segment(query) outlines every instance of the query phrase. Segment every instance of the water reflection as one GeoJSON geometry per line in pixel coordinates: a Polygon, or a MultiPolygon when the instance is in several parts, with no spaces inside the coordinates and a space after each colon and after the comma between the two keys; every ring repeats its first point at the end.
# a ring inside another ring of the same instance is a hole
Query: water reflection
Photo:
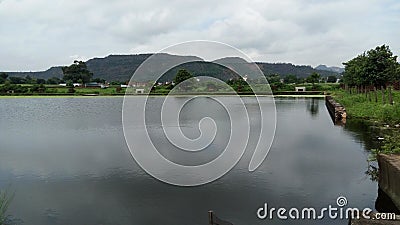
{"type": "Polygon", "coordinates": [[[307,101],[306,100],[307,106],[308,113],[309,111],[312,117],[318,116],[317,115],[319,112],[319,102],[322,100],[319,98],[308,98],[306,99],[307,101]]]}
{"type": "MultiPolygon", "coordinates": [[[[222,217],[236,225],[247,224],[283,224],[280,220],[264,221],[258,220],[255,213],[258,207],[266,202],[273,207],[325,207],[329,204],[334,204],[337,197],[342,194],[347,197],[352,206],[362,208],[368,207],[374,208],[377,184],[365,178],[364,172],[367,166],[365,148],[355,136],[356,132],[333,126],[322,99],[286,98],[276,99],[277,113],[277,125],[276,136],[269,155],[262,165],[253,174],[247,171],[252,152],[246,152],[242,160],[224,177],[207,185],[193,188],[176,187],[162,183],[146,174],[132,159],[124,141],[121,123],[122,98],[84,98],[82,99],[0,99],[0,157],[0,188],[11,182],[16,192],[9,213],[29,224],[156,224],[173,225],[190,223],[196,225],[207,224],[207,211],[213,209],[222,217]]],[[[347,221],[318,220],[320,221],[285,221],[285,224],[347,224],[347,221]]],[[[195,135],[195,129],[188,129],[197,126],[198,121],[187,118],[188,135],[195,135]]],[[[256,116],[252,101],[246,100],[247,108],[256,116]]],[[[185,110],[196,112],[201,111],[201,107],[194,106],[185,110]]],[[[163,127],[154,125],[154,135],[163,127]]],[[[257,117],[251,116],[251,122],[257,125],[257,117]]],[[[209,111],[218,110],[212,105],[207,105],[209,111]]],[[[156,123],[157,118],[148,118],[156,123]]]]}
{"type": "MultiPolygon", "coordinates": [[[[369,121],[357,119],[349,119],[344,127],[344,131],[354,137],[355,140],[361,144],[366,151],[368,155],[371,154],[371,149],[378,149],[382,144],[382,137],[389,134],[394,131],[389,129],[385,129],[369,121]]],[[[375,204],[375,209],[379,212],[383,212],[400,214],[399,209],[395,205],[387,194],[382,190],[378,187],[378,195],[375,204]]],[[[369,179],[375,182],[379,182],[379,169],[377,161],[369,161],[369,166],[365,173],[369,176],[369,179]]]]}
{"type": "Polygon", "coordinates": [[[384,136],[388,131],[381,128],[368,121],[359,119],[348,119],[344,128],[345,132],[346,132],[352,136],[360,143],[364,145],[365,149],[369,151],[369,150],[374,149],[379,147],[382,143],[378,138],[384,136]]]}

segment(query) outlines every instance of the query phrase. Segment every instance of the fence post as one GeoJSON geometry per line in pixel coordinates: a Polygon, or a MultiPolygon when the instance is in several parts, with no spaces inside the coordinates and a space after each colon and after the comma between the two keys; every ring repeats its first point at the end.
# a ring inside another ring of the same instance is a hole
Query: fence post
{"type": "Polygon", "coordinates": [[[385,98],[385,94],[383,86],[381,86],[382,98],[382,103],[385,104],[386,104],[385,98]]]}
{"type": "Polygon", "coordinates": [[[214,225],[214,220],[213,222],[214,215],[212,214],[214,214],[212,210],[210,210],[209,212],[208,210],[209,224],[210,225],[214,225]]]}
{"type": "Polygon", "coordinates": [[[390,85],[388,89],[389,99],[389,104],[393,105],[393,100],[392,93],[391,89],[392,91],[392,87],[390,85]]]}

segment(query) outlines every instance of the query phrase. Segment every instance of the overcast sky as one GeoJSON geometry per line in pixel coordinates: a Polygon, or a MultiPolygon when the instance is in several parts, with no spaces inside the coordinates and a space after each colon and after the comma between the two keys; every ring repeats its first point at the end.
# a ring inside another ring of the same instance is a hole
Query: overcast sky
{"type": "Polygon", "coordinates": [[[123,54],[156,52],[170,45],[189,40],[212,40],[226,43],[238,48],[247,54],[255,61],[276,62],[290,62],[296,64],[316,66],[322,64],[337,66],[364,51],[382,44],[388,44],[396,55],[400,55],[400,1],[396,0],[262,0],[258,1],[232,0],[213,1],[209,0],[196,1],[152,0],[141,1],[113,0],[83,0],[77,1],[65,0],[0,0],[0,71],[31,71],[44,70],[54,65],[67,65],[72,63],[74,59],[87,59],[106,56],[110,54],[123,54]]]}

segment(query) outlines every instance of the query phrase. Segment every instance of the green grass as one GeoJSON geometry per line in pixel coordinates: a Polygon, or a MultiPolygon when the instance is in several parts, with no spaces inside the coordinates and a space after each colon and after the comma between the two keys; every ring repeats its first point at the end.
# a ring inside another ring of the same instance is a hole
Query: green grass
{"type": "Polygon", "coordinates": [[[336,83],[315,83],[314,86],[310,83],[290,84],[284,84],[278,83],[280,84],[270,84],[271,87],[274,92],[287,91],[295,91],[295,87],[306,87],[306,91],[326,91],[328,92],[337,90],[340,88],[340,84],[336,83]]]}
{"type": "MultiPolygon", "coordinates": [[[[377,91],[377,102],[375,102],[375,94],[371,92],[371,95],[361,94],[350,94],[349,92],[342,90],[335,90],[332,94],[335,100],[343,105],[346,109],[347,115],[349,119],[356,118],[374,122],[380,124],[387,124],[392,127],[400,123],[400,91],[392,91],[394,105],[388,104],[388,93],[385,91],[385,104],[382,99],[382,91],[377,91]]],[[[375,161],[378,153],[393,154],[400,153],[400,136],[399,129],[387,129],[387,133],[384,137],[382,144],[376,149],[372,149],[369,159],[371,161],[375,161]]],[[[367,174],[371,175],[371,179],[376,179],[378,169],[374,166],[370,165],[367,174]]]]}
{"type": "Polygon", "coordinates": [[[14,195],[10,195],[7,191],[4,191],[0,190],[0,225],[4,225],[8,217],[6,213],[7,213],[7,210],[12,200],[14,195]]]}
{"type": "Polygon", "coordinates": [[[379,90],[377,93],[377,102],[375,102],[375,95],[371,92],[371,96],[367,96],[364,94],[351,94],[343,90],[337,90],[332,93],[333,98],[340,103],[346,108],[347,114],[349,118],[357,118],[364,119],[387,124],[391,125],[400,124],[400,91],[393,91],[393,99],[394,105],[388,104],[388,96],[385,92],[386,104],[383,104],[382,99],[382,94],[379,90]]]}
{"type": "Polygon", "coordinates": [[[388,154],[399,154],[400,152],[400,134],[398,131],[394,131],[389,135],[385,135],[384,138],[383,142],[381,147],[377,149],[372,149],[372,153],[370,157],[370,161],[375,161],[377,158],[377,154],[381,153],[388,154]]]}

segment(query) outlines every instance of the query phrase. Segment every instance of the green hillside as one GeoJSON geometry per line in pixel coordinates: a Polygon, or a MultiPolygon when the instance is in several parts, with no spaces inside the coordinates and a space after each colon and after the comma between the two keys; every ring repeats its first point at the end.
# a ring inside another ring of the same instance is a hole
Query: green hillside
{"type": "MultiPolygon", "coordinates": [[[[125,81],[130,79],[134,72],[151,54],[138,54],[136,55],[112,55],[102,58],[95,58],[91,59],[86,62],[89,70],[94,74],[93,78],[101,78],[110,81],[125,81]]],[[[210,76],[225,80],[237,76],[232,71],[225,67],[211,63],[205,62],[191,62],[180,65],[164,74],[160,81],[171,81],[179,69],[184,68],[196,76],[210,76]]],[[[308,76],[315,71],[322,76],[337,75],[339,73],[331,71],[317,70],[309,66],[300,65],[295,65],[288,63],[271,63],[257,62],[257,64],[265,75],[276,74],[283,76],[290,74],[303,78],[308,76]]],[[[203,61],[199,58],[194,56],[181,56],[165,54],[160,54],[158,58],[159,62],[155,63],[154,68],[148,71],[148,76],[142,76],[136,81],[147,81],[154,80],[157,73],[157,63],[171,63],[183,61],[192,61],[194,60],[203,61]]],[[[6,72],[9,76],[24,77],[29,76],[35,78],[40,78],[47,79],[53,77],[63,78],[61,66],[55,66],[45,71],[33,72],[6,72]]],[[[229,63],[234,69],[236,64],[240,63],[255,72],[257,68],[241,59],[235,58],[225,58],[215,61],[229,63]]]]}

